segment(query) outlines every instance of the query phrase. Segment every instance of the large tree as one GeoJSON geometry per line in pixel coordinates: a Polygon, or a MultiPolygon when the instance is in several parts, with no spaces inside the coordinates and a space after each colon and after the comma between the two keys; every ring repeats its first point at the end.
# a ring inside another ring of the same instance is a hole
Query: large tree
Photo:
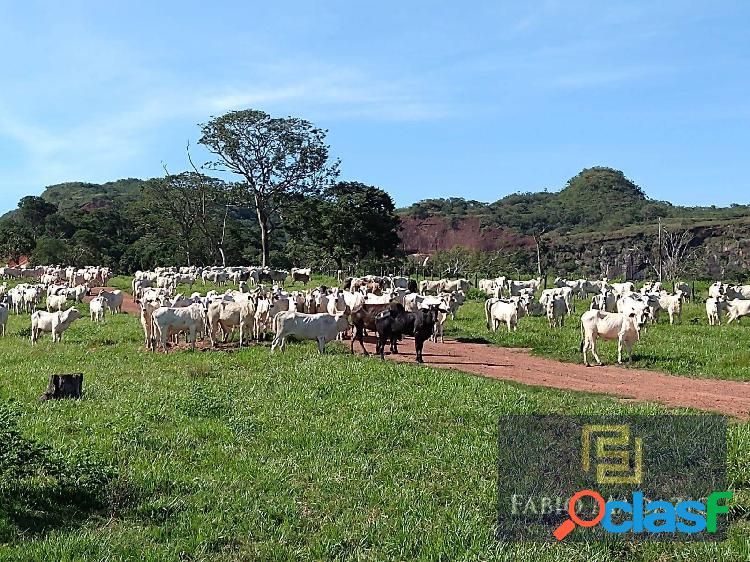
{"type": "Polygon", "coordinates": [[[390,195],[381,189],[357,182],[339,182],[325,190],[321,196],[304,200],[289,217],[289,229],[292,236],[306,239],[320,253],[333,260],[339,269],[346,262],[358,263],[367,258],[377,261],[394,257],[398,254],[400,220],[395,213],[395,207],[390,195]]]}
{"type": "Polygon", "coordinates": [[[230,112],[201,125],[202,135],[199,142],[218,158],[206,164],[211,169],[233,172],[243,178],[249,204],[254,206],[259,224],[263,266],[267,265],[269,253],[269,236],[278,225],[271,222],[283,216],[287,204],[297,195],[317,194],[338,176],[338,161],[329,163],[329,147],[325,141],[327,131],[316,127],[309,122],[298,118],[274,118],[260,110],[243,110],[230,112]]]}
{"type": "Polygon", "coordinates": [[[14,219],[9,219],[0,222],[0,255],[1,257],[17,263],[22,256],[27,255],[33,250],[35,245],[33,231],[24,223],[14,219]]]}
{"type": "Polygon", "coordinates": [[[57,205],[48,202],[41,197],[35,196],[26,196],[21,199],[18,205],[17,217],[30,228],[35,237],[44,230],[45,221],[48,217],[57,213],[58,209],[57,205]]]}

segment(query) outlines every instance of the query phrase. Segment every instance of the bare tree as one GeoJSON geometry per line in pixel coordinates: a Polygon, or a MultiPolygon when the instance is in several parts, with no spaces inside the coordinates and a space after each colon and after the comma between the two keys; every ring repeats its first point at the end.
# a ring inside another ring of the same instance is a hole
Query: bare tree
{"type": "Polygon", "coordinates": [[[681,276],[692,270],[693,263],[701,255],[701,246],[696,244],[697,238],[690,229],[680,230],[671,230],[662,226],[660,239],[661,245],[657,242],[652,253],[644,252],[644,260],[651,267],[658,279],[660,271],[666,279],[674,282],[681,276]]]}

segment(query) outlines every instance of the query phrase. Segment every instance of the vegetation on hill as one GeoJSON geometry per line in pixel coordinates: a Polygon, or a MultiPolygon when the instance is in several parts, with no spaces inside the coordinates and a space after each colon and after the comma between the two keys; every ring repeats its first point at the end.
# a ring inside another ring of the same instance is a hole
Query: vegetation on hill
{"type": "Polygon", "coordinates": [[[502,198],[492,204],[458,198],[432,199],[421,201],[399,211],[401,216],[422,218],[441,217],[451,221],[468,217],[480,217],[485,226],[500,226],[517,229],[521,234],[532,235],[543,229],[547,232],[555,231],[561,234],[613,230],[628,226],[655,221],[659,217],[700,221],[711,219],[730,220],[750,215],[750,205],[733,205],[727,208],[705,207],[684,207],[648,198],[642,188],[627,178],[623,172],[605,167],[594,167],[583,170],[569,181],[560,192],[515,193],[502,198]]]}
{"type": "Polygon", "coordinates": [[[101,184],[78,182],[67,182],[48,186],[40,196],[46,201],[57,205],[60,211],[69,211],[91,206],[119,206],[124,205],[137,199],[144,184],[144,180],[133,178],[127,178],[101,184]]]}

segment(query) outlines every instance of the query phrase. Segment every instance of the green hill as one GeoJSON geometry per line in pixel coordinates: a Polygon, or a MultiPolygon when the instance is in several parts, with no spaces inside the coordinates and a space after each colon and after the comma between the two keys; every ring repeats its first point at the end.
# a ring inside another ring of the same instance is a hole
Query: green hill
{"type": "Polygon", "coordinates": [[[101,184],[78,182],[69,182],[48,186],[42,194],[42,198],[51,203],[57,204],[61,211],[84,208],[96,208],[117,205],[137,199],[144,181],[139,179],[127,178],[101,184]]]}
{"type": "Polygon", "coordinates": [[[458,198],[423,200],[398,211],[403,218],[425,219],[429,217],[440,217],[453,223],[468,218],[480,218],[483,227],[500,227],[514,229],[523,234],[532,234],[541,229],[562,234],[609,231],[621,229],[629,226],[652,223],[659,217],[666,219],[677,219],[686,223],[714,220],[730,221],[750,216],[750,205],[733,205],[725,208],[709,207],[685,207],[649,198],[641,188],[629,179],[620,171],[604,167],[586,168],[568,181],[564,188],[557,192],[517,193],[506,196],[493,203],[486,203],[458,198]]]}

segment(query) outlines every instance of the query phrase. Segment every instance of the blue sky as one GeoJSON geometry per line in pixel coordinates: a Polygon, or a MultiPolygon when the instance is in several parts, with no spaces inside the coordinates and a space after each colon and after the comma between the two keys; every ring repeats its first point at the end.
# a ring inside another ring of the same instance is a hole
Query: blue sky
{"type": "MultiPolygon", "coordinates": [[[[160,176],[163,161],[172,172],[188,168],[184,145],[198,141],[198,123],[229,110],[252,107],[277,115],[298,115],[328,129],[332,154],[342,159],[342,177],[377,185],[390,192],[399,206],[427,197],[461,196],[490,202],[514,191],[557,190],[583,167],[605,165],[621,169],[652,197],[684,204],[750,203],[750,181],[746,168],[750,130],[750,2],[489,2],[472,5],[455,2],[127,2],[7,2],[0,3],[0,45],[4,54],[0,107],[0,213],[14,207],[21,196],[40,193],[45,185],[72,180],[102,182],[123,177],[160,176]]],[[[204,161],[207,155],[194,146],[194,160],[204,161]]]]}

